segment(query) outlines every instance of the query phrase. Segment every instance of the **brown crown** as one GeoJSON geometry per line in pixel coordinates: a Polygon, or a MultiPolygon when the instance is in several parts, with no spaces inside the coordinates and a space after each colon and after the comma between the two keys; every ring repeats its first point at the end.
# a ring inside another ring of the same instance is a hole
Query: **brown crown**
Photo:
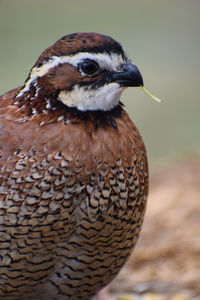
{"type": "Polygon", "coordinates": [[[63,37],[57,41],[52,45],[42,52],[37,61],[35,65],[40,65],[44,61],[49,59],[49,57],[56,56],[62,56],[71,55],[80,52],[102,53],[104,52],[121,54],[124,58],[125,56],[122,46],[112,38],[108,36],[96,33],[88,33],[84,32],[82,33],[75,33],[67,35],[63,37]]]}

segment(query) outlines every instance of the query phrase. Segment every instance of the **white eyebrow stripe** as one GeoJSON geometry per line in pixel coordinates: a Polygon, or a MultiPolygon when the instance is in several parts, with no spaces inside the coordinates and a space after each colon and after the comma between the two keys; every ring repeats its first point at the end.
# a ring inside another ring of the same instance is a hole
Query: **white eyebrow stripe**
{"type": "Polygon", "coordinates": [[[76,54],[70,56],[52,56],[49,60],[39,67],[36,66],[32,68],[29,78],[25,83],[24,87],[23,88],[17,96],[16,98],[20,97],[21,96],[26,92],[29,90],[31,83],[33,83],[38,78],[43,76],[48,73],[49,70],[55,67],[60,64],[68,63],[74,65],[75,67],[79,63],[85,59],[89,59],[94,60],[99,63],[100,66],[108,69],[117,70],[117,67],[121,65],[124,61],[123,56],[118,54],[112,53],[111,54],[105,53],[97,53],[99,54],[94,53],[80,52],[76,54]]]}

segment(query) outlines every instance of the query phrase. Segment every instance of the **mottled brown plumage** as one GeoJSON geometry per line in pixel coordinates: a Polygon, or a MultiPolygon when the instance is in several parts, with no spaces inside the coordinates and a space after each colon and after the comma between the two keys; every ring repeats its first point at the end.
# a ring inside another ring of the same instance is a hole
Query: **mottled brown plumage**
{"type": "MultiPolygon", "coordinates": [[[[143,220],[148,191],[148,171],[145,147],[138,131],[128,116],[120,102],[108,111],[97,110],[81,111],[75,107],[68,107],[58,96],[61,90],[69,91],[84,82],[84,86],[102,79],[105,73],[108,79],[108,71],[102,71],[92,77],[88,76],[84,77],[76,68],[68,63],[58,64],[46,73],[30,82],[31,72],[28,78],[29,85],[11,91],[0,97],[0,298],[12,300],[19,299],[74,299],[88,299],[109,282],[118,272],[127,259],[138,237],[143,220]]],[[[69,55],[81,52],[110,54],[108,49],[126,58],[120,45],[111,38],[92,33],[66,36],[43,52],[34,67],[39,68],[48,61],[48,57],[69,55]]]]}

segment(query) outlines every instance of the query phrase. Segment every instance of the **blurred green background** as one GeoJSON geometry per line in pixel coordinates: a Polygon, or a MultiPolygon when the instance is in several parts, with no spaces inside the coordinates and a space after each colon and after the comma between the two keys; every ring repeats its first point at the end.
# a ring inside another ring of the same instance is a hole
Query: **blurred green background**
{"type": "Polygon", "coordinates": [[[72,32],[85,31],[93,31],[108,34],[122,43],[128,55],[139,68],[144,78],[145,87],[157,96],[163,99],[161,104],[154,103],[139,89],[129,89],[122,95],[122,100],[145,140],[151,167],[168,160],[175,159],[189,155],[193,156],[200,152],[200,103],[199,98],[200,76],[200,0],[194,0],[153,0],[142,0],[138,1],[130,0],[86,0],[82,1],[62,0],[0,0],[0,94],[15,87],[22,85],[31,67],[44,49],[62,36],[72,32]]]}

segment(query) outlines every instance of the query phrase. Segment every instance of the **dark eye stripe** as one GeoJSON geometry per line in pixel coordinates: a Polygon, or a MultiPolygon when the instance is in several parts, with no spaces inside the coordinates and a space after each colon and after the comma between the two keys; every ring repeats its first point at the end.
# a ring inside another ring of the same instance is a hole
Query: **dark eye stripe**
{"type": "Polygon", "coordinates": [[[103,72],[97,77],[93,78],[91,78],[86,80],[86,79],[79,82],[78,84],[80,87],[84,87],[85,90],[96,89],[97,89],[105,85],[106,84],[110,83],[112,79],[112,76],[111,72],[107,71],[103,72]]]}

